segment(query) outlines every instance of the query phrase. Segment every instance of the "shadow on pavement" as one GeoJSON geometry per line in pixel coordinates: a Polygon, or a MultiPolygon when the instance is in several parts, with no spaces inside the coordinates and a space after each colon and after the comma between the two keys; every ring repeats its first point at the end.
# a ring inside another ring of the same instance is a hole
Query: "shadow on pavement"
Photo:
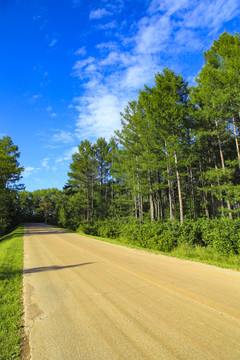
{"type": "Polygon", "coordinates": [[[68,234],[71,232],[60,228],[53,227],[55,226],[53,225],[42,223],[25,223],[24,226],[24,236],[39,235],[47,235],[68,234]]]}
{"type": "Polygon", "coordinates": [[[87,262],[85,263],[77,264],[73,265],[61,266],[55,265],[51,266],[41,267],[34,268],[23,270],[23,274],[38,273],[38,272],[51,271],[60,270],[70,268],[78,267],[88,265],[96,263],[94,262],[87,262]]]}
{"type": "Polygon", "coordinates": [[[51,231],[42,230],[42,231],[37,230],[33,230],[33,229],[30,230],[26,229],[28,230],[24,232],[24,236],[41,235],[54,235],[63,234],[67,234],[71,233],[64,230],[58,230],[58,229],[51,231]]]}

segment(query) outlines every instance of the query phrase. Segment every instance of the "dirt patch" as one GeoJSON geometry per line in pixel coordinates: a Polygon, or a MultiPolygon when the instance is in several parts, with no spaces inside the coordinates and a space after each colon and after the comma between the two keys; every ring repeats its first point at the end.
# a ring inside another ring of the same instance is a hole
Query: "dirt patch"
{"type": "Polygon", "coordinates": [[[21,359],[24,360],[30,360],[31,358],[31,352],[29,341],[29,337],[24,333],[22,338],[21,345],[21,359]]]}

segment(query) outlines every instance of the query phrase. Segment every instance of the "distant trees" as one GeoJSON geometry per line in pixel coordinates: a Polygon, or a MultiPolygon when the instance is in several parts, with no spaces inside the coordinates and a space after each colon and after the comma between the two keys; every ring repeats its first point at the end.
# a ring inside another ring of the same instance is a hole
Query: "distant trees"
{"type": "Polygon", "coordinates": [[[18,211],[19,215],[24,222],[29,222],[33,221],[38,222],[46,222],[57,223],[59,215],[59,208],[62,198],[62,192],[57,189],[53,188],[49,189],[38,190],[30,192],[23,190],[18,193],[18,211]]]}

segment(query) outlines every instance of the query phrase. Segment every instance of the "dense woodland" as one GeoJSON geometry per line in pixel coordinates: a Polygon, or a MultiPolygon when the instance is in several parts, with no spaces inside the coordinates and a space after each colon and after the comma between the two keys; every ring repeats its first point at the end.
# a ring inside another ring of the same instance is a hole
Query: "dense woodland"
{"type": "Polygon", "coordinates": [[[20,189],[16,185],[19,181],[22,169],[17,160],[19,156],[17,147],[12,144],[10,138],[4,137],[0,142],[0,192],[1,232],[5,231],[13,220],[30,221],[43,221],[71,229],[82,229],[84,233],[114,238],[124,237],[137,245],[164,251],[169,251],[183,242],[190,245],[209,246],[220,252],[227,254],[240,252],[240,154],[239,145],[240,107],[240,34],[232,35],[224,32],[204,54],[205,62],[196,80],[196,86],[189,87],[187,82],[182,76],[167,68],[155,75],[155,82],[151,88],[146,86],[139,93],[138,99],[129,103],[121,115],[122,127],[109,142],[100,137],[95,143],[85,140],[80,143],[78,150],[73,156],[68,175],[69,179],[63,190],[53,189],[35,191],[31,193],[20,189]]]}

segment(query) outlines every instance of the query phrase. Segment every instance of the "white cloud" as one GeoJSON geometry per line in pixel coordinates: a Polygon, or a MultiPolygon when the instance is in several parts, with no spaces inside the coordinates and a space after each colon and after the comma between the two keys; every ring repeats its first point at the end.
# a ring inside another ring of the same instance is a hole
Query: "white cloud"
{"type": "Polygon", "coordinates": [[[101,65],[104,66],[111,65],[115,64],[119,62],[119,52],[111,52],[107,57],[100,62],[101,65]]]}
{"type": "Polygon", "coordinates": [[[40,94],[35,94],[37,95],[33,95],[30,99],[30,102],[33,104],[39,99],[43,96],[40,94]]]}
{"type": "Polygon", "coordinates": [[[200,38],[196,37],[196,34],[191,29],[181,28],[175,35],[174,42],[178,44],[178,46],[175,50],[176,52],[180,52],[187,48],[189,52],[190,51],[198,51],[202,49],[203,49],[204,44],[202,40],[200,38]]]}
{"type": "Polygon", "coordinates": [[[52,138],[54,142],[68,143],[72,143],[74,139],[74,138],[71,132],[66,131],[62,130],[56,130],[56,132],[53,136],[53,138],[52,138]]]}
{"type": "Polygon", "coordinates": [[[111,21],[111,22],[104,24],[102,24],[98,25],[98,28],[102,30],[105,30],[114,29],[118,27],[118,25],[116,21],[111,21]]]}
{"type": "Polygon", "coordinates": [[[91,20],[94,19],[100,19],[106,16],[109,16],[113,14],[104,8],[98,8],[100,9],[92,10],[90,13],[89,17],[91,20]]]}
{"type": "Polygon", "coordinates": [[[108,139],[112,136],[114,132],[120,125],[120,111],[122,111],[123,107],[126,103],[126,99],[124,97],[121,99],[115,95],[110,93],[109,89],[106,87],[104,87],[96,93],[92,95],[90,91],[83,99],[79,100],[78,106],[79,116],[78,120],[76,124],[77,126],[76,133],[79,139],[82,140],[86,138],[90,139],[103,136],[108,139]]]}
{"type": "Polygon", "coordinates": [[[166,15],[162,16],[156,15],[148,19],[144,18],[139,24],[139,30],[135,37],[136,47],[136,52],[140,54],[154,54],[159,52],[165,50],[173,30],[173,25],[170,20],[170,18],[166,15]]]}
{"type": "Polygon", "coordinates": [[[73,68],[74,72],[74,75],[78,76],[80,79],[85,73],[85,77],[88,71],[92,71],[90,69],[94,62],[94,58],[90,56],[86,59],[77,61],[74,66],[73,68]]]}
{"type": "MultiPolygon", "coordinates": [[[[211,34],[213,30],[217,32],[222,25],[239,14],[239,5],[237,0],[186,0],[151,0],[146,15],[137,22],[129,25],[128,39],[126,33],[121,33],[121,29],[115,20],[109,23],[97,25],[99,30],[118,27],[118,33],[108,41],[97,44],[96,48],[100,50],[98,54],[76,62],[73,68],[73,74],[78,77],[81,81],[83,91],[81,96],[74,99],[73,105],[79,114],[76,123],[76,133],[79,139],[89,138],[93,140],[101,136],[108,138],[113,135],[114,131],[120,127],[120,111],[123,111],[127,103],[138,97],[138,91],[146,84],[152,86],[154,79],[154,74],[160,71],[169,64],[178,70],[185,66],[175,60],[177,56],[186,56],[190,53],[202,54],[202,50],[211,44],[216,35],[211,34]],[[199,26],[203,29],[200,33],[199,26]]],[[[90,16],[98,16],[96,12],[90,16]]],[[[99,19],[101,13],[99,10],[99,19]]]]}
{"type": "Polygon", "coordinates": [[[52,107],[50,106],[49,105],[46,109],[46,111],[51,112],[52,111],[52,107]]]}
{"type": "Polygon", "coordinates": [[[36,173],[41,169],[32,167],[30,166],[28,166],[24,168],[23,176],[24,178],[28,177],[34,173],[36,173]]]}
{"type": "Polygon", "coordinates": [[[84,47],[82,47],[78,49],[75,53],[75,55],[79,55],[83,56],[86,55],[86,48],[84,47]]]}
{"type": "Polygon", "coordinates": [[[49,47],[53,47],[57,42],[57,39],[54,39],[50,42],[49,47]]]}
{"type": "Polygon", "coordinates": [[[96,48],[102,50],[116,50],[118,48],[118,44],[117,43],[113,41],[108,41],[110,42],[107,42],[103,43],[105,42],[96,45],[96,48]]]}
{"type": "Polygon", "coordinates": [[[41,162],[41,166],[44,168],[48,170],[49,169],[51,168],[49,166],[48,163],[50,159],[51,158],[44,158],[41,162]]]}
{"type": "Polygon", "coordinates": [[[230,20],[238,15],[239,15],[239,0],[216,0],[214,1],[200,1],[195,8],[188,12],[184,17],[185,23],[187,27],[196,28],[205,28],[203,27],[211,28],[217,30],[221,27],[223,23],[230,20]]]}
{"type": "Polygon", "coordinates": [[[191,0],[191,2],[188,1],[190,0],[152,0],[148,9],[148,13],[152,14],[161,11],[167,13],[168,16],[178,11],[183,11],[190,6],[195,6],[196,2],[196,0],[191,0]]]}
{"type": "Polygon", "coordinates": [[[71,160],[73,154],[77,152],[78,151],[78,147],[76,147],[78,146],[74,147],[65,151],[63,155],[64,156],[59,157],[56,161],[56,163],[62,163],[62,162],[71,160]]]}

